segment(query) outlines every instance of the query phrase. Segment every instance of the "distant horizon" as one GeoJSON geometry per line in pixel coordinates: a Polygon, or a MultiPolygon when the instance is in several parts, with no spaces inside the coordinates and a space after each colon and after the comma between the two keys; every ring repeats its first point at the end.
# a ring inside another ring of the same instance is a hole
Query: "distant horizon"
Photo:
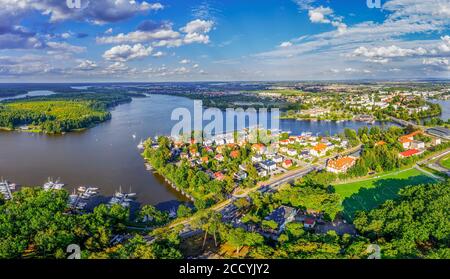
{"type": "Polygon", "coordinates": [[[445,79],[443,78],[430,78],[426,79],[410,78],[412,79],[405,78],[400,79],[366,79],[326,80],[211,80],[189,81],[102,81],[84,82],[74,81],[52,82],[42,81],[44,82],[8,82],[0,81],[0,84],[13,84],[17,85],[24,84],[152,84],[152,83],[156,84],[179,83],[183,84],[192,83],[284,83],[306,83],[310,82],[325,83],[331,82],[338,83],[353,83],[376,82],[378,83],[389,82],[450,82],[450,78],[445,79]]]}

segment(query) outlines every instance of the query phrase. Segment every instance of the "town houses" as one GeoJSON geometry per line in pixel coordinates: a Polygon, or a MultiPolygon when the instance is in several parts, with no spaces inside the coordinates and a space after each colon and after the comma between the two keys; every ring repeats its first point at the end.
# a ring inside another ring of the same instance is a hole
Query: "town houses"
{"type": "MultiPolygon", "coordinates": [[[[258,142],[251,144],[251,131],[246,133],[241,133],[237,136],[232,134],[216,136],[200,141],[184,140],[184,144],[180,138],[170,138],[172,159],[178,165],[185,161],[193,168],[206,173],[211,180],[222,181],[234,180],[236,185],[249,179],[254,180],[263,180],[275,175],[281,174],[296,168],[310,164],[316,159],[341,151],[348,147],[348,142],[336,136],[332,137],[314,136],[309,131],[297,136],[290,135],[281,137],[281,135],[290,133],[280,131],[272,134],[268,143],[258,142]]],[[[345,165],[344,169],[352,166],[345,165]]]]}

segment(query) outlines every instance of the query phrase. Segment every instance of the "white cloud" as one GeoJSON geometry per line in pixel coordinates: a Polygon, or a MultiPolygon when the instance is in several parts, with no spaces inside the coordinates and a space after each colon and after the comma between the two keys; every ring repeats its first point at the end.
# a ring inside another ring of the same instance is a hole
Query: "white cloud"
{"type": "Polygon", "coordinates": [[[425,65],[442,66],[449,66],[449,60],[446,58],[426,58],[425,60],[424,58],[422,63],[425,65]]]}
{"type": "Polygon", "coordinates": [[[184,59],[179,62],[181,64],[187,64],[191,63],[191,61],[187,59],[184,59]]]}
{"type": "Polygon", "coordinates": [[[332,21],[327,18],[328,16],[333,14],[333,10],[331,8],[327,7],[320,6],[320,7],[309,10],[308,13],[310,21],[314,23],[332,23],[330,22],[332,21]]]}
{"type": "Polygon", "coordinates": [[[353,53],[354,56],[360,56],[379,59],[386,58],[403,57],[410,56],[422,56],[427,54],[428,52],[425,48],[420,47],[413,49],[406,49],[393,45],[388,47],[381,46],[383,47],[375,47],[370,49],[365,47],[360,47],[356,49],[353,53]]]}
{"type": "Polygon", "coordinates": [[[165,56],[165,53],[161,51],[158,51],[151,56],[158,58],[165,56]]]}
{"type": "Polygon", "coordinates": [[[96,41],[101,44],[109,44],[132,43],[141,43],[162,40],[171,40],[180,37],[180,33],[169,29],[162,30],[157,30],[152,32],[148,31],[135,31],[128,33],[121,33],[115,36],[103,37],[98,37],[96,41]]]}
{"type": "Polygon", "coordinates": [[[450,52],[450,36],[446,35],[446,36],[441,37],[442,42],[443,40],[442,44],[440,44],[438,48],[439,48],[439,50],[445,53],[448,52],[450,52]]]}
{"type": "Polygon", "coordinates": [[[209,21],[197,19],[188,23],[185,27],[181,28],[181,31],[187,33],[206,33],[210,32],[214,24],[214,22],[213,21],[209,21]]]}
{"type": "Polygon", "coordinates": [[[180,29],[182,32],[186,33],[183,42],[186,44],[197,43],[201,43],[205,44],[209,43],[209,36],[207,35],[212,29],[214,25],[214,22],[210,20],[204,20],[196,19],[186,24],[186,26],[180,29]]]}
{"type": "Polygon", "coordinates": [[[147,48],[141,44],[137,44],[133,46],[127,45],[122,45],[116,46],[106,51],[103,55],[103,56],[106,60],[113,61],[123,62],[135,59],[147,57],[152,53],[152,47],[147,47],[147,48]]]}
{"type": "Polygon", "coordinates": [[[77,65],[76,69],[83,71],[90,71],[94,70],[98,68],[98,65],[94,62],[90,60],[81,60],[79,65],[77,65]]]}
{"type": "Polygon", "coordinates": [[[293,45],[292,42],[286,41],[287,42],[282,42],[280,45],[281,48],[288,48],[292,46],[293,45]]]}
{"type": "Polygon", "coordinates": [[[161,29],[151,30],[139,30],[128,33],[121,33],[115,36],[97,37],[97,43],[104,44],[142,43],[152,42],[153,47],[179,47],[185,44],[200,43],[205,44],[209,43],[210,39],[207,33],[209,33],[214,25],[214,21],[208,21],[196,19],[188,23],[179,30],[185,34],[183,34],[172,29],[172,24],[163,25],[161,29]]]}

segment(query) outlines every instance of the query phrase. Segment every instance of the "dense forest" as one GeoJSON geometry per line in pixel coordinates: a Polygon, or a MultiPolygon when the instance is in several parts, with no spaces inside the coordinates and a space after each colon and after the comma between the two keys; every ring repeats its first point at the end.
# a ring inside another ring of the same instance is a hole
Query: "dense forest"
{"type": "Polygon", "coordinates": [[[31,130],[40,132],[55,133],[67,132],[79,129],[87,128],[93,125],[110,119],[111,115],[108,109],[119,104],[131,101],[132,94],[118,93],[86,93],[82,94],[76,93],[68,93],[64,94],[57,94],[50,96],[7,101],[0,104],[0,127],[12,130],[24,125],[30,126],[31,130]]]}

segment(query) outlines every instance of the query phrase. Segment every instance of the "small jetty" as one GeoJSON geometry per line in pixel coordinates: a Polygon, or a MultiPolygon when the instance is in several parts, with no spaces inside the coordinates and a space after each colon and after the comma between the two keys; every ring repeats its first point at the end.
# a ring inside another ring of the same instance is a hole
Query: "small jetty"
{"type": "Polygon", "coordinates": [[[131,204],[134,200],[136,196],[136,193],[131,193],[133,192],[126,193],[122,192],[121,186],[119,190],[119,191],[116,192],[109,202],[109,205],[119,204],[120,205],[127,208],[131,206],[131,204]]]}
{"type": "Polygon", "coordinates": [[[12,191],[15,190],[16,186],[16,184],[10,183],[7,181],[2,179],[0,182],[0,194],[2,194],[5,200],[12,200],[13,198],[12,191]]]}
{"type": "Polygon", "coordinates": [[[93,187],[89,187],[81,186],[69,196],[69,202],[68,204],[71,209],[76,210],[82,210],[86,209],[86,207],[91,200],[93,198],[98,195],[98,188],[93,187]]]}
{"type": "Polygon", "coordinates": [[[59,180],[54,181],[53,179],[49,178],[48,177],[48,181],[43,185],[43,189],[46,191],[55,190],[61,190],[66,185],[60,182],[59,180]]]}

